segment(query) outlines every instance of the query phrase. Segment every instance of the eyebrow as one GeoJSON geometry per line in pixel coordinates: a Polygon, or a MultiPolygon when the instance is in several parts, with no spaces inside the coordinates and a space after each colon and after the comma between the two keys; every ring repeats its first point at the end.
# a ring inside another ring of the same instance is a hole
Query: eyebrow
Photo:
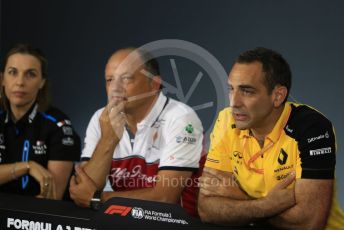
{"type": "Polygon", "coordinates": [[[256,88],[250,85],[239,85],[239,88],[242,89],[250,89],[255,90],[256,88]]]}
{"type": "MultiPolygon", "coordinates": [[[[247,85],[243,84],[245,85],[239,85],[238,88],[243,89],[250,89],[255,90],[256,88],[251,85],[247,85]]],[[[232,85],[231,84],[227,82],[228,87],[232,87],[232,85]]]]}
{"type": "Polygon", "coordinates": [[[30,71],[39,72],[39,70],[35,69],[28,69],[25,71],[30,71]]]}
{"type": "MultiPolygon", "coordinates": [[[[26,71],[33,71],[38,72],[40,71],[34,68],[31,68],[24,71],[28,72],[26,71]]],[[[6,68],[9,69],[16,69],[16,70],[19,68],[15,67],[9,66],[11,67],[6,68]]]]}

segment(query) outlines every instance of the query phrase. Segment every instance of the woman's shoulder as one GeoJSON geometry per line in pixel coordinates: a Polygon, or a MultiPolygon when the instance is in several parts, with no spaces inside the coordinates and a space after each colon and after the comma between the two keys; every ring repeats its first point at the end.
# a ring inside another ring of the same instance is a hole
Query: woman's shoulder
{"type": "Polygon", "coordinates": [[[61,110],[60,109],[53,106],[50,106],[49,108],[42,112],[39,112],[39,113],[44,119],[49,120],[57,124],[60,122],[64,123],[68,125],[71,125],[71,122],[68,116],[61,110]]]}

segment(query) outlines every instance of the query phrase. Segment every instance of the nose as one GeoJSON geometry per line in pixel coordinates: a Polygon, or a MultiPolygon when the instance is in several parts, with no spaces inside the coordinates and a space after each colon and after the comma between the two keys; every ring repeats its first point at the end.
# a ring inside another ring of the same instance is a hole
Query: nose
{"type": "Polygon", "coordinates": [[[17,77],[16,78],[16,83],[15,81],[16,85],[21,86],[23,86],[25,82],[25,77],[23,73],[19,73],[17,77]]]}
{"type": "Polygon", "coordinates": [[[233,107],[237,108],[241,106],[241,100],[240,95],[237,91],[233,89],[233,91],[232,89],[229,93],[229,96],[230,106],[233,107]]]}
{"type": "Polygon", "coordinates": [[[110,83],[109,88],[112,91],[116,91],[120,92],[123,91],[124,87],[123,88],[123,83],[120,77],[113,77],[110,83]]]}

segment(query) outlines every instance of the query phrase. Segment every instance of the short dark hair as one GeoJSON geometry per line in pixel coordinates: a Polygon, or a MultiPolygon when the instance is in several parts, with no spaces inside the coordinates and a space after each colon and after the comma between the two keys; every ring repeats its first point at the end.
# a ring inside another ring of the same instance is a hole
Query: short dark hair
{"type": "Polygon", "coordinates": [[[287,90],[287,95],[283,103],[286,102],[288,97],[291,86],[291,80],[292,76],[291,71],[289,65],[286,60],[282,56],[282,55],[277,52],[266,48],[260,47],[254,49],[246,51],[240,54],[238,58],[236,59],[236,63],[247,63],[258,62],[262,63],[263,69],[265,73],[265,77],[267,89],[269,94],[271,94],[276,85],[286,86],[287,90]]]}
{"type": "MultiPolygon", "coordinates": [[[[39,91],[36,99],[38,104],[38,111],[45,111],[50,105],[51,100],[50,95],[49,85],[47,77],[48,77],[47,71],[48,67],[47,59],[41,50],[32,46],[29,44],[24,44],[18,43],[11,47],[4,57],[1,69],[2,74],[4,74],[7,63],[9,57],[15,54],[25,54],[33,56],[39,60],[41,67],[42,78],[45,79],[45,83],[43,87],[39,91]]],[[[3,86],[0,91],[1,96],[0,101],[0,105],[5,111],[9,111],[9,103],[8,99],[5,94],[3,86]]],[[[1,80],[3,80],[3,76],[1,80]]]]}
{"type": "Polygon", "coordinates": [[[145,50],[141,49],[137,49],[137,50],[140,55],[140,56],[144,63],[144,65],[147,71],[154,76],[156,76],[160,75],[159,63],[158,62],[156,58],[149,52],[145,50]]]}

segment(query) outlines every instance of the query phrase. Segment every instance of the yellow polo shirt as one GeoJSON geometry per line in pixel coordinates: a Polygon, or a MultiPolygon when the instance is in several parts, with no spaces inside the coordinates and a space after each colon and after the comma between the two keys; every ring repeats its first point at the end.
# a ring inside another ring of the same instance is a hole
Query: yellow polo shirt
{"type": "MultiPolygon", "coordinates": [[[[287,102],[281,115],[270,134],[266,136],[263,148],[260,147],[258,141],[251,135],[249,130],[240,130],[235,127],[235,122],[231,114],[231,109],[227,108],[221,111],[211,135],[211,145],[205,166],[208,167],[229,172],[233,172],[242,189],[250,196],[256,198],[265,197],[274,186],[289,175],[290,172],[296,171],[296,179],[334,179],[336,143],[333,127],[330,121],[320,113],[308,106],[287,102]]],[[[340,209],[335,194],[333,197],[332,208],[326,229],[339,229],[344,228],[344,214],[340,209]]]]}

